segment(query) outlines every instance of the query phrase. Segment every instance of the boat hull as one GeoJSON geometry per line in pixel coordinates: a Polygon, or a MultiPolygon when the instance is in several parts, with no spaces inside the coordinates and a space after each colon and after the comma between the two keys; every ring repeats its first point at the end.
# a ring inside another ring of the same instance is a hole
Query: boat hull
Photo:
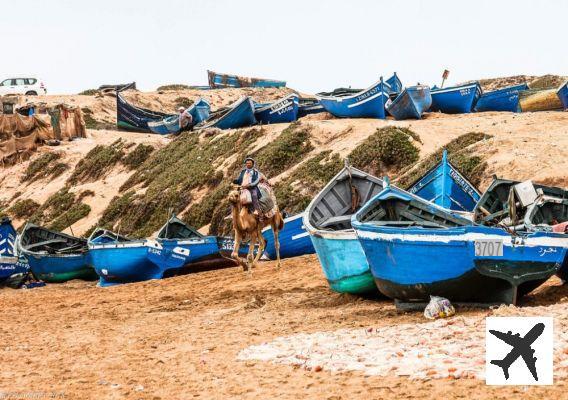
{"type": "MultiPolygon", "coordinates": [[[[284,228],[279,232],[280,254],[280,258],[286,258],[295,257],[307,254],[311,254],[315,253],[315,249],[309,236],[309,234],[306,230],[303,223],[303,213],[284,219],[284,228]]],[[[269,227],[263,231],[263,236],[266,241],[265,255],[272,260],[276,260],[276,251],[274,243],[274,237],[272,229],[269,227]]]]}
{"type": "Polygon", "coordinates": [[[29,254],[26,255],[31,271],[36,278],[50,283],[60,283],[75,279],[92,280],[97,280],[97,275],[90,264],[88,253],[73,255],[49,255],[29,254]]]}
{"type": "Polygon", "coordinates": [[[560,87],[557,93],[557,95],[561,102],[564,110],[568,110],[568,82],[565,83],[560,87]]]}
{"type": "Polygon", "coordinates": [[[289,96],[281,100],[256,110],[255,113],[255,117],[258,122],[262,124],[284,123],[296,121],[298,117],[299,98],[296,94],[292,96],[289,96]]]}
{"type": "Polygon", "coordinates": [[[254,113],[254,107],[250,98],[246,97],[236,102],[229,111],[218,118],[206,122],[198,128],[209,128],[211,127],[221,129],[236,129],[253,125],[257,123],[254,113]]]}
{"type": "Polygon", "coordinates": [[[430,110],[434,112],[439,111],[443,113],[453,114],[468,113],[472,111],[481,95],[481,87],[477,84],[469,84],[455,87],[431,90],[432,102],[430,110]]]}
{"type": "Polygon", "coordinates": [[[213,71],[207,71],[208,73],[209,86],[212,88],[230,88],[251,87],[274,88],[286,87],[286,82],[278,80],[259,78],[253,78],[227,74],[217,73],[213,71]]]}
{"type": "Polygon", "coordinates": [[[387,86],[381,81],[367,89],[353,95],[341,97],[342,96],[316,96],[326,111],[339,118],[374,118],[385,119],[385,106],[389,96],[387,86]]]}
{"type": "Polygon", "coordinates": [[[356,229],[359,240],[363,248],[379,290],[388,297],[404,301],[428,301],[430,294],[445,297],[452,301],[515,304],[525,294],[531,291],[558,271],[566,253],[566,249],[560,246],[562,236],[553,234],[533,233],[523,239],[513,238],[500,229],[474,226],[436,230],[420,229],[399,229],[357,224],[356,229]],[[476,240],[497,240],[502,242],[503,256],[479,256],[475,254],[476,240]]]}
{"type": "Polygon", "coordinates": [[[480,97],[476,104],[475,109],[476,112],[496,111],[501,112],[519,112],[519,92],[528,89],[528,85],[524,84],[510,87],[485,93],[480,97]]]}
{"type": "Polygon", "coordinates": [[[173,116],[167,114],[146,109],[129,104],[122,96],[120,93],[117,93],[117,128],[120,130],[124,130],[138,132],[147,132],[152,133],[148,125],[149,122],[158,122],[168,117],[173,116]]]}
{"type": "Polygon", "coordinates": [[[422,86],[408,87],[399,95],[395,99],[387,108],[388,112],[397,120],[412,119],[421,119],[423,112],[429,109],[432,103],[432,98],[430,94],[430,88],[422,86]]]}
{"type": "Polygon", "coordinates": [[[362,248],[355,235],[355,231],[342,231],[344,232],[321,233],[314,232],[310,236],[324,274],[332,290],[341,293],[360,294],[371,293],[375,293],[377,289],[366,258],[362,248]]]}

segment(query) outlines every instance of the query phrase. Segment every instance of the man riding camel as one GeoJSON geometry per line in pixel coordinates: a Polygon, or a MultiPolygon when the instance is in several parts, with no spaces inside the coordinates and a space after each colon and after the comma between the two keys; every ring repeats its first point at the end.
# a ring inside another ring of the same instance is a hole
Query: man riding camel
{"type": "Polygon", "coordinates": [[[261,181],[266,179],[262,173],[255,167],[256,163],[254,159],[250,157],[247,157],[244,162],[244,166],[239,175],[233,182],[235,184],[240,186],[241,188],[249,191],[251,195],[253,209],[256,216],[260,216],[261,214],[259,200],[262,196],[258,186],[261,181]]]}

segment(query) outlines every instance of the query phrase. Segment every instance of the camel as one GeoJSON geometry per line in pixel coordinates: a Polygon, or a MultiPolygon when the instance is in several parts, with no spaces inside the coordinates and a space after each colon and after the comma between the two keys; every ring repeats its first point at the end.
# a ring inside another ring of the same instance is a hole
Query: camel
{"type": "Polygon", "coordinates": [[[278,237],[279,231],[283,229],[284,225],[284,221],[282,215],[278,209],[272,218],[264,218],[261,223],[255,215],[250,212],[248,206],[241,206],[240,195],[241,188],[237,186],[228,194],[228,199],[231,205],[233,225],[235,236],[235,242],[233,251],[231,257],[238,261],[242,265],[244,269],[251,273],[253,267],[260,258],[264,251],[267,243],[261,233],[263,228],[270,225],[273,231],[275,248],[277,256],[277,267],[280,267],[279,241],[278,237]],[[245,238],[250,238],[249,250],[247,256],[246,263],[241,260],[238,253],[241,243],[245,238]],[[254,248],[258,242],[260,245],[256,257],[254,257],[254,248]]]}

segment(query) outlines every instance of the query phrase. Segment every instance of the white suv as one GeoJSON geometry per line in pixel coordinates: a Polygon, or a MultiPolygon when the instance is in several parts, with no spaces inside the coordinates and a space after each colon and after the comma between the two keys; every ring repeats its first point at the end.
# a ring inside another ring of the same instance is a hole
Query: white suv
{"type": "Polygon", "coordinates": [[[42,95],[47,94],[47,91],[42,81],[41,83],[37,78],[11,78],[0,82],[0,96],[5,95],[42,95]]]}

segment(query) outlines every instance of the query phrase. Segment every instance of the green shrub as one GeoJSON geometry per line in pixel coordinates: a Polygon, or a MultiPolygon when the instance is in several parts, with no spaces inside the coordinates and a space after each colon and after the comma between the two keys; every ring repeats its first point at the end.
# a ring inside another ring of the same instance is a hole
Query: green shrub
{"type": "Polygon", "coordinates": [[[31,182],[48,177],[56,177],[62,174],[68,168],[67,164],[61,163],[61,162],[50,165],[61,158],[61,153],[57,152],[48,152],[41,155],[30,163],[27,168],[22,179],[22,182],[31,182]]]}
{"type": "Polygon", "coordinates": [[[188,108],[189,107],[194,103],[193,100],[190,99],[186,97],[179,97],[174,100],[176,109],[180,107],[188,108]]]}
{"type": "Polygon", "coordinates": [[[53,220],[47,227],[52,230],[61,231],[71,226],[75,223],[89,214],[91,210],[91,207],[85,204],[81,203],[74,203],[70,208],[60,215],[53,220]]]}
{"type": "Polygon", "coordinates": [[[67,182],[72,185],[97,180],[105,176],[107,172],[123,158],[124,154],[123,148],[124,142],[120,139],[109,145],[98,145],[88,152],[86,156],[79,161],[70,177],[68,178],[67,182]]]}
{"type": "Polygon", "coordinates": [[[140,166],[143,162],[147,160],[151,153],[155,150],[153,146],[140,143],[130,152],[122,159],[122,163],[130,169],[133,170],[140,166]]]}
{"type": "Polygon", "coordinates": [[[82,95],[93,96],[97,94],[98,94],[99,91],[96,89],[88,89],[83,91],[79,93],[78,94],[78,95],[82,95]]]}
{"type": "Polygon", "coordinates": [[[189,89],[189,86],[184,84],[167,84],[169,85],[164,85],[157,88],[157,91],[171,91],[180,90],[189,89]]]}
{"type": "Polygon", "coordinates": [[[28,218],[32,216],[40,206],[38,203],[31,199],[22,199],[24,200],[19,200],[11,207],[6,211],[11,215],[16,218],[20,219],[24,218],[28,218]]]}

